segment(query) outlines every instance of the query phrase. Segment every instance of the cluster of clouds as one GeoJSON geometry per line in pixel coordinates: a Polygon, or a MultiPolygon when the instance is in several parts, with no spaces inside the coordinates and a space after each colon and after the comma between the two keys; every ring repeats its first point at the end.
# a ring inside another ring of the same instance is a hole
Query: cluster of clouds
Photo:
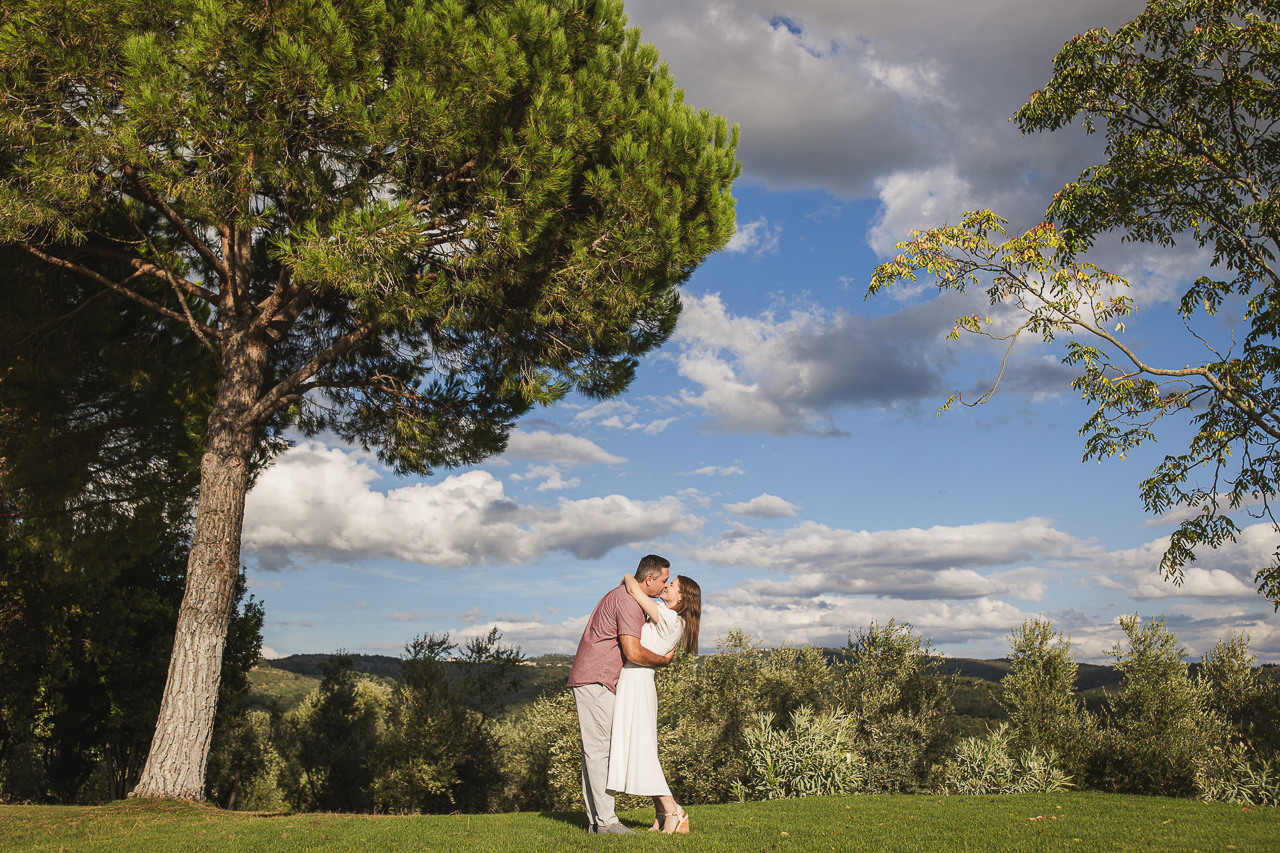
{"type": "Polygon", "coordinates": [[[383,476],[370,456],[306,441],[283,455],[259,480],[247,498],[243,543],[264,569],[284,568],[297,557],[339,563],[386,558],[440,567],[533,562],[549,552],[564,551],[580,559],[595,559],[620,546],[696,529],[703,522],[674,497],[642,502],[618,494],[557,502],[554,506],[521,503],[505,494],[503,482],[487,471],[473,470],[444,478],[436,484],[420,482],[381,492],[371,486],[383,476]]]}
{"type": "MultiPolygon", "coordinates": [[[[1053,57],[1073,35],[1099,26],[1114,30],[1144,9],[1146,0],[1083,0],[1048,5],[1034,0],[993,0],[980,4],[911,0],[891,4],[837,0],[722,0],[693,4],[675,0],[630,0],[628,16],[659,49],[692,104],[712,110],[741,125],[740,155],[746,180],[777,189],[820,188],[843,198],[874,198],[880,203],[876,220],[863,238],[883,258],[911,231],[957,221],[963,211],[989,207],[1009,219],[1013,229],[1022,230],[1038,224],[1055,190],[1104,157],[1102,134],[1086,135],[1079,127],[1024,136],[1009,117],[1051,77],[1053,57]]],[[[1100,265],[1131,280],[1144,299],[1173,300],[1187,280],[1188,263],[1207,268],[1208,258],[1193,245],[1151,249],[1104,237],[1090,257],[1100,265]]],[[[761,217],[741,224],[727,251],[761,253],[777,251],[783,225],[761,217]]]]}
{"type": "MultiPolygon", "coordinates": [[[[530,565],[558,552],[593,561],[622,546],[658,550],[719,581],[708,586],[704,624],[708,640],[735,627],[747,627],[763,640],[841,644],[852,627],[893,618],[908,622],[940,644],[995,643],[1023,619],[1043,612],[1071,632],[1083,657],[1098,659],[1119,638],[1115,621],[1052,607],[1063,587],[1082,588],[1142,608],[1156,604],[1181,625],[1180,638],[1201,652],[1223,633],[1247,629],[1258,651],[1280,651],[1280,630],[1258,610],[1251,574],[1273,553],[1280,539],[1268,523],[1245,526],[1238,542],[1203,554],[1177,587],[1158,573],[1167,535],[1136,548],[1113,551],[1060,530],[1049,519],[1032,517],[1016,521],[873,531],[842,529],[801,519],[783,528],[727,520],[725,515],[774,521],[796,517],[799,505],[767,492],[747,501],[720,504],[721,512],[700,516],[689,504],[711,502],[702,492],[641,501],[618,495],[559,501],[553,506],[522,503],[504,494],[502,481],[481,470],[383,491],[373,487],[385,474],[368,454],[307,441],[285,454],[259,479],[247,504],[244,545],[262,570],[280,569],[297,557],[336,563],[385,558],[444,569],[466,566],[530,565]],[[715,536],[705,529],[718,516],[722,530],[715,536]]],[[[485,615],[478,606],[458,617],[461,637],[499,627],[509,641],[544,650],[572,651],[586,616],[563,619],[555,611],[485,615]]],[[[386,615],[394,622],[422,621],[442,615],[407,608],[386,615]]],[[[545,449],[575,447],[580,456],[599,455],[583,445],[534,437],[545,449]]]]}
{"type": "MultiPolygon", "coordinates": [[[[680,375],[698,387],[681,390],[677,402],[703,413],[705,430],[736,433],[844,435],[839,419],[842,408],[889,408],[941,402],[953,391],[962,390],[968,400],[987,391],[1004,349],[995,342],[965,334],[960,341],[945,340],[958,316],[989,308],[970,296],[950,294],[881,316],[854,315],[804,303],[747,317],[733,314],[719,294],[688,295],[672,344],[680,375]],[[980,357],[966,361],[959,389],[950,374],[970,352],[980,357]]],[[[1000,385],[1005,392],[1039,397],[1067,392],[1074,374],[1041,344],[1026,342],[1015,348],[1000,385]]]]}
{"type": "MultiPolygon", "coordinates": [[[[740,152],[746,177],[776,188],[822,187],[845,197],[879,197],[883,206],[876,248],[888,245],[926,217],[984,205],[1009,211],[1028,225],[1036,223],[1049,195],[1098,156],[1099,141],[1074,131],[1025,137],[1008,119],[1051,75],[1053,57],[1074,34],[1100,25],[1113,29],[1142,11],[1144,0],[1090,0],[1048,5],[1031,0],[995,0],[977,5],[930,0],[908,0],[891,4],[834,0],[723,0],[692,4],[675,0],[631,0],[627,14],[669,62],[690,103],[713,110],[742,125],[740,152]]],[[[756,240],[768,225],[758,225],[743,242],[756,240]]]]}

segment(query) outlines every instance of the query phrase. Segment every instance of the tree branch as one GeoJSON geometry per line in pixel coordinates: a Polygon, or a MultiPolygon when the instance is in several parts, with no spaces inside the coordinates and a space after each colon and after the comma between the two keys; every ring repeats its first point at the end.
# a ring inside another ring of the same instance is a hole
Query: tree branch
{"type": "Polygon", "coordinates": [[[366,321],[339,339],[261,397],[246,415],[246,421],[256,424],[278,409],[281,399],[287,396],[295,396],[299,386],[329,363],[345,354],[374,330],[377,325],[371,321],[366,321]]]}
{"type": "MultiPolygon", "coordinates": [[[[81,274],[100,284],[137,302],[166,317],[185,324],[189,321],[183,314],[171,310],[88,268],[45,253],[27,243],[20,242],[15,244],[32,255],[54,266],[81,274]]],[[[219,330],[206,326],[202,326],[203,330],[219,341],[222,341],[222,334],[219,330]]]]}
{"type": "Polygon", "coordinates": [[[122,170],[140,195],[141,199],[161,212],[165,217],[201,257],[225,279],[229,279],[227,267],[194,232],[186,222],[162,199],[150,190],[141,180],[136,170],[130,166],[124,166],[122,170]]]}
{"type": "MultiPolygon", "coordinates": [[[[189,326],[200,342],[216,358],[219,354],[201,333],[199,325],[193,316],[185,297],[175,277],[166,266],[161,266],[160,271],[172,286],[182,307],[189,326]]],[[[148,234],[134,222],[134,226],[138,233],[142,236],[151,252],[157,259],[161,257],[148,234]]]]}
{"type": "MultiPolygon", "coordinates": [[[[85,250],[97,256],[122,261],[129,264],[135,269],[145,274],[153,275],[158,278],[168,278],[170,282],[178,285],[189,294],[203,299],[211,304],[217,304],[218,294],[196,283],[184,278],[176,276],[167,269],[151,264],[122,252],[113,250],[89,247],[85,250]]],[[[135,229],[146,238],[145,232],[134,223],[135,229]]],[[[154,246],[151,251],[155,252],[154,246]]]]}

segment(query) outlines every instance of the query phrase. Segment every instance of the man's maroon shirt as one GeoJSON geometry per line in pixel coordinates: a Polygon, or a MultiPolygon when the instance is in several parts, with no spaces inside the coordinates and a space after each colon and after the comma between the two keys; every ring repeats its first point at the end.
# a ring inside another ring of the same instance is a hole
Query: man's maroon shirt
{"type": "Polygon", "coordinates": [[[619,636],[624,635],[640,637],[645,618],[643,609],[621,584],[604,596],[592,612],[577,649],[568,682],[569,688],[598,683],[615,692],[624,661],[619,636]]]}

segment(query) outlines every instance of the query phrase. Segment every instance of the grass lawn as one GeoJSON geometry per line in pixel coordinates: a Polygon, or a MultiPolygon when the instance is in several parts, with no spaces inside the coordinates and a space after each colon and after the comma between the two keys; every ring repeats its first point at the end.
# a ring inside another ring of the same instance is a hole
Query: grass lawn
{"type": "Polygon", "coordinates": [[[1085,793],[993,797],[853,796],[689,808],[695,832],[688,836],[668,837],[644,832],[652,813],[626,812],[622,820],[642,831],[634,837],[586,836],[581,813],[535,813],[414,817],[308,814],[273,816],[226,812],[208,806],[160,801],[123,801],[100,807],[0,806],[0,851],[83,853],[90,851],[268,851],[286,853],[297,851],[489,851],[573,853],[608,849],[783,853],[790,851],[1048,851],[1229,851],[1280,851],[1280,810],[1180,800],[1085,793]]]}

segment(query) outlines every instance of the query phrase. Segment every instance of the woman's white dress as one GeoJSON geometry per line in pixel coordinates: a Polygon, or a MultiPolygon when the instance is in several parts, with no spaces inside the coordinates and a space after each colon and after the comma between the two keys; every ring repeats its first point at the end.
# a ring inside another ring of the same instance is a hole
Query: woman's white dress
{"type": "MultiPolygon", "coordinates": [[[[650,796],[670,796],[671,792],[660,764],[657,749],[657,703],[654,669],[626,661],[618,682],[615,700],[607,789],[613,792],[650,796]]],[[[640,639],[643,647],[658,655],[665,655],[676,647],[682,632],[682,622],[677,614],[659,600],[659,620],[644,623],[640,639]]]]}

